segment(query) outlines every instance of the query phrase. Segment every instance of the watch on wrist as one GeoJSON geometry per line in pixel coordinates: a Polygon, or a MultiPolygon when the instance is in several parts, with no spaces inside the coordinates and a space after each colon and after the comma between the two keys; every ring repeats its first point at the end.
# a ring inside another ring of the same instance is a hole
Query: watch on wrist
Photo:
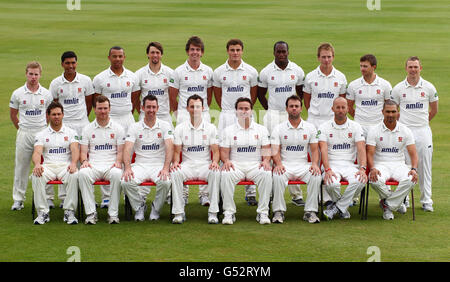
{"type": "Polygon", "coordinates": [[[417,168],[411,168],[411,170],[413,170],[417,172],[417,168]]]}

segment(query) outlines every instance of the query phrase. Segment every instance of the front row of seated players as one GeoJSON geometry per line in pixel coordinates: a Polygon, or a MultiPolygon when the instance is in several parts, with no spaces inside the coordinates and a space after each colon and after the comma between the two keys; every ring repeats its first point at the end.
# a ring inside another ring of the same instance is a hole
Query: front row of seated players
{"type": "Polygon", "coordinates": [[[224,217],[221,224],[234,224],[236,209],[233,197],[235,185],[243,179],[253,181],[258,187],[259,196],[256,220],[261,224],[270,224],[269,213],[270,198],[273,193],[273,222],[283,223],[286,206],[283,194],[289,180],[301,180],[308,184],[308,195],[303,219],[311,223],[318,223],[318,195],[322,180],[333,201],[324,213],[328,221],[338,215],[342,218],[350,218],[348,209],[355,194],[360,192],[367,182],[366,163],[369,165],[370,181],[380,196],[384,219],[393,219],[392,211],[406,212],[403,200],[417,181],[416,167],[418,159],[412,134],[409,129],[397,122],[398,106],[394,101],[387,101],[383,109],[384,120],[368,135],[368,157],[366,162],[366,148],[361,126],[347,118],[347,101],[343,98],[337,98],[333,104],[334,119],[321,125],[317,133],[311,124],[301,119],[301,100],[296,94],[287,99],[286,108],[289,118],[275,127],[270,139],[267,129],[253,121],[251,99],[239,98],[235,103],[237,123],[228,127],[218,136],[215,126],[201,118],[203,99],[196,95],[191,96],[187,103],[190,119],[176,127],[174,135],[169,124],[157,118],[158,102],[155,96],[149,95],[144,98],[142,108],[145,115],[144,119],[132,125],[126,135],[121,127],[109,118],[110,103],[106,97],[100,95],[94,103],[96,119],[83,129],[82,137],[77,138],[75,133],[62,125],[63,107],[55,101],[47,108],[50,126],[37,135],[33,157],[35,166],[32,177],[38,215],[34,224],[43,224],[49,221],[49,209],[45,197],[45,183],[53,179],[60,179],[67,188],[64,221],[70,224],[76,224],[75,211],[78,199],[77,186],[78,180],[85,208],[87,224],[95,224],[97,220],[94,197],[93,183],[100,178],[111,182],[111,201],[108,210],[110,224],[119,223],[118,210],[121,189],[129,197],[131,205],[136,212],[135,219],[142,222],[146,209],[145,201],[148,191],[139,186],[143,181],[152,180],[157,185],[155,198],[149,218],[156,221],[172,184],[174,223],[183,223],[186,219],[182,194],[183,180],[207,180],[211,204],[208,211],[208,223],[215,224],[219,222],[217,217],[220,192],[223,198],[224,217]],[[384,184],[387,179],[399,180],[399,187],[392,193],[384,184]],[[405,164],[404,149],[408,152],[413,165],[410,170],[405,164]],[[340,195],[340,182],[343,178],[349,182],[344,194],[340,195]],[[319,149],[322,158],[323,174],[319,168],[319,149]],[[136,161],[131,165],[131,153],[136,152],[136,161]],[[310,150],[312,162],[308,162],[307,151],[310,150]],[[81,164],[79,173],[76,168],[78,158],[81,164]],[[44,164],[39,163],[43,153],[44,164]],[[81,154],[78,150],[79,142],[81,146],[81,154]],[[183,162],[179,161],[181,151],[183,162]],[[273,157],[273,170],[270,162],[273,157]],[[219,158],[223,164],[219,167],[219,158]]]}

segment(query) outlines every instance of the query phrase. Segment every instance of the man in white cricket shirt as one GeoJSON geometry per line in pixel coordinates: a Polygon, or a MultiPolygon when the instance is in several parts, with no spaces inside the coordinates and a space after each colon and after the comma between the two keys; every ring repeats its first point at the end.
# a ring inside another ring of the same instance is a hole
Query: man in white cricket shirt
{"type": "Polygon", "coordinates": [[[236,206],[233,197],[236,184],[245,179],[254,181],[258,188],[258,192],[259,196],[256,221],[262,224],[270,224],[271,222],[268,216],[270,198],[272,187],[272,168],[270,163],[271,155],[271,150],[268,129],[252,121],[252,110],[253,106],[250,99],[242,97],[237,99],[235,106],[237,118],[237,123],[226,128],[224,133],[221,137],[220,148],[221,159],[223,163],[221,177],[221,183],[220,187],[223,200],[224,217],[221,224],[233,224],[235,221],[236,206]]]}
{"type": "Polygon", "coordinates": [[[358,122],[361,126],[364,132],[364,136],[367,137],[370,127],[378,124],[383,121],[382,109],[385,101],[390,99],[390,94],[392,87],[390,83],[376,74],[375,71],[377,67],[377,60],[375,56],[371,54],[367,54],[360,58],[360,69],[362,77],[354,80],[348,85],[346,97],[348,103],[350,116],[354,117],[354,121],[358,122]]]}
{"type": "Polygon", "coordinates": [[[338,97],[333,103],[332,111],[334,112],[334,119],[327,121],[320,126],[318,132],[319,146],[321,154],[324,172],[323,175],[324,186],[333,202],[323,213],[329,221],[339,214],[341,218],[347,219],[350,218],[349,207],[355,194],[359,194],[367,182],[366,169],[366,157],[365,140],[361,126],[357,123],[347,118],[348,108],[346,99],[342,97],[338,97]],[[340,181],[344,179],[347,180],[349,184],[342,195],[340,191],[341,186],[340,181]],[[357,157],[357,164],[354,163],[357,157]]]}
{"type": "MultiPolygon", "coordinates": [[[[64,70],[63,74],[52,80],[50,84],[49,90],[53,97],[54,101],[60,102],[64,108],[64,117],[63,119],[64,125],[76,131],[77,136],[81,136],[81,131],[89,122],[88,117],[92,107],[92,96],[94,93],[93,85],[91,79],[87,76],[77,72],[77,55],[72,51],[65,51],[61,57],[61,65],[64,70]]],[[[61,200],[60,208],[63,207],[65,192],[60,184],[58,188],[58,196],[61,200]]],[[[53,188],[46,192],[51,197],[50,200],[53,200],[53,188]]]]}
{"type": "Polygon", "coordinates": [[[108,220],[109,224],[119,223],[118,212],[118,206],[120,195],[120,179],[122,175],[122,160],[123,146],[125,142],[125,134],[123,128],[116,122],[109,117],[110,107],[109,99],[102,95],[95,98],[93,105],[96,119],[83,129],[80,142],[80,161],[81,165],[79,173],[79,184],[87,217],[85,221],[86,224],[96,224],[97,218],[94,190],[93,184],[98,180],[109,180],[111,188],[111,201],[108,210],[109,217],[108,220]]]}
{"type": "MultiPolygon", "coordinates": [[[[228,59],[225,63],[214,70],[213,81],[215,99],[221,110],[218,127],[219,132],[223,132],[225,128],[236,123],[235,103],[238,98],[243,97],[250,98],[253,104],[257,101],[257,85],[258,73],[256,69],[243,61],[242,56],[244,47],[243,42],[239,39],[232,39],[228,41],[226,46],[228,55],[228,59]]],[[[246,199],[249,205],[257,205],[256,196],[256,185],[246,186],[246,199]]]]}
{"type": "Polygon", "coordinates": [[[38,215],[33,224],[44,224],[50,220],[49,213],[50,207],[47,201],[46,188],[47,182],[51,180],[61,180],[67,194],[63,205],[64,213],[64,221],[68,224],[77,224],[78,222],[75,216],[78,200],[78,173],[77,164],[79,157],[79,146],[77,133],[72,129],[63,124],[63,118],[64,114],[63,107],[59,102],[52,102],[46,110],[49,121],[49,126],[37,134],[35,140],[34,150],[32,158],[34,165],[33,172],[31,176],[34,195],[34,201],[38,215]],[[43,155],[44,161],[41,165],[41,158],[43,155]]]}
{"type": "Polygon", "coordinates": [[[383,211],[383,217],[386,221],[394,219],[393,210],[403,214],[407,211],[404,200],[417,181],[417,168],[418,158],[412,133],[404,124],[397,122],[399,112],[397,104],[391,100],[387,100],[384,104],[382,111],[384,118],[383,122],[371,128],[368,134],[367,141],[367,162],[370,170],[369,179],[372,186],[380,196],[380,206],[383,211]],[[386,181],[392,179],[400,183],[393,193],[385,184],[386,181]],[[411,160],[412,166],[410,169],[405,162],[405,151],[407,151],[411,160]]]}
{"type": "Polygon", "coordinates": [[[160,217],[160,211],[163,206],[171,185],[170,176],[170,165],[173,154],[173,137],[172,126],[166,121],[157,118],[158,106],[158,100],[156,96],[150,94],[145,96],[142,102],[142,110],[144,113],[144,118],[135,124],[131,125],[126,136],[123,158],[125,169],[122,178],[121,184],[125,193],[128,197],[132,208],[136,211],[135,216],[135,221],[144,221],[147,207],[145,203],[149,190],[143,194],[139,185],[146,180],[150,180],[156,183],[156,195],[153,202],[149,220],[158,220],[160,217]],[[132,154],[134,150],[136,157],[135,162],[131,164],[132,154]]]}
{"type": "Polygon", "coordinates": [[[219,210],[218,204],[219,200],[220,171],[219,160],[220,160],[217,129],[214,125],[202,119],[203,105],[203,99],[197,95],[193,95],[187,99],[187,109],[190,115],[190,120],[180,124],[175,128],[174,139],[175,148],[174,151],[171,171],[173,192],[173,205],[172,212],[175,216],[172,223],[181,224],[185,219],[184,203],[182,190],[184,181],[189,180],[207,180],[208,194],[201,197],[209,197],[210,204],[208,211],[208,223],[213,224],[218,224],[217,214],[219,210]],[[180,164],[180,152],[182,152],[182,161],[180,164]]]}
{"type": "Polygon", "coordinates": [[[42,72],[42,66],[37,62],[29,62],[26,67],[26,83],[13,92],[10,101],[10,119],[17,130],[16,141],[14,176],[13,193],[13,204],[10,210],[20,210],[24,208],[25,195],[28,183],[28,176],[34,147],[35,135],[47,126],[46,113],[46,109],[53,99],[48,90],[41,86],[39,82],[42,72]]]}
{"type": "MultiPolygon", "coordinates": [[[[110,67],[94,77],[93,82],[95,93],[93,99],[94,99],[99,95],[105,95],[110,101],[110,118],[120,125],[126,133],[129,126],[135,122],[132,112],[133,112],[133,106],[132,101],[139,99],[139,84],[134,73],[127,69],[123,65],[126,57],[123,48],[116,46],[109,49],[108,59],[110,62],[110,67]]],[[[109,206],[110,190],[109,186],[101,186],[102,194],[102,200],[101,207],[106,208],[109,206]]]]}
{"type": "MultiPolygon", "coordinates": [[[[303,87],[305,75],[301,67],[288,59],[289,53],[289,44],[283,41],[279,41],[274,44],[274,61],[267,65],[260,73],[258,83],[258,98],[262,106],[267,112],[264,117],[263,121],[270,134],[276,125],[287,120],[288,116],[285,107],[285,103],[288,97],[297,94],[301,99],[303,96],[303,87]],[[270,94],[268,100],[266,98],[266,93],[270,94]]],[[[303,199],[302,192],[299,185],[287,185],[292,198],[292,203],[298,206],[305,206],[303,199]]]]}
{"type": "MultiPolygon", "coordinates": [[[[191,119],[187,110],[187,99],[194,94],[199,95],[204,100],[204,109],[202,115],[203,120],[211,123],[211,117],[209,111],[209,106],[212,102],[213,88],[213,72],[212,68],[202,63],[201,59],[204,54],[204,43],[198,36],[191,36],[188,40],[185,46],[185,50],[188,57],[185,63],[176,68],[169,81],[169,91],[170,107],[171,111],[175,113],[177,120],[176,125],[180,124],[191,119]]],[[[200,195],[207,194],[207,185],[199,185],[200,195]]],[[[189,189],[186,185],[183,191],[186,204],[188,200],[189,189]]],[[[201,197],[199,202],[203,205],[209,205],[209,201],[202,201],[201,197]]]]}
{"type": "MultiPolygon", "coordinates": [[[[397,84],[393,89],[391,94],[392,98],[400,106],[400,117],[399,121],[407,126],[413,133],[419,159],[417,170],[419,177],[419,185],[421,193],[420,200],[423,210],[433,212],[432,189],[432,159],[433,149],[432,132],[429,124],[438,111],[438,94],[435,87],[429,82],[421,77],[422,66],[419,58],[414,56],[407,59],[405,68],[407,73],[406,79],[397,84]]],[[[412,161],[408,159],[408,155],[406,154],[408,165],[412,161]]]]}
{"type": "Polygon", "coordinates": [[[294,180],[299,179],[307,183],[307,198],[303,220],[313,223],[321,222],[317,216],[318,208],[318,200],[320,185],[322,180],[321,173],[319,166],[319,159],[317,135],[317,131],[314,125],[302,120],[300,115],[302,108],[301,98],[295,94],[286,99],[286,110],[288,113],[288,120],[276,125],[270,137],[271,141],[273,161],[274,162],[273,179],[273,203],[272,207],[274,214],[272,222],[277,223],[283,223],[286,210],[286,204],[284,198],[284,192],[289,180],[294,180]],[[308,147],[310,147],[311,155],[311,162],[308,162],[308,147]]]}
{"type": "Polygon", "coordinates": [[[204,106],[203,119],[210,122],[209,106],[212,100],[213,83],[213,70],[208,66],[202,63],[201,59],[204,53],[204,44],[200,38],[196,36],[192,36],[186,43],[185,50],[188,57],[185,63],[175,69],[169,81],[169,90],[170,108],[172,112],[176,113],[177,120],[177,124],[190,119],[189,114],[186,109],[187,105],[186,103],[188,98],[193,95],[196,94],[203,98],[206,102],[204,106]]]}
{"type": "Polygon", "coordinates": [[[143,119],[145,115],[144,111],[141,111],[141,105],[144,97],[151,94],[157,97],[158,101],[158,105],[157,118],[165,121],[172,125],[172,118],[170,114],[169,95],[169,81],[173,71],[171,68],[163,64],[161,60],[164,52],[162,44],[158,42],[150,42],[146,48],[146,52],[148,59],[148,64],[141,68],[135,72],[140,90],[138,90],[139,96],[133,97],[136,99],[133,101],[134,109],[138,112],[140,112],[139,120],[143,119]]]}

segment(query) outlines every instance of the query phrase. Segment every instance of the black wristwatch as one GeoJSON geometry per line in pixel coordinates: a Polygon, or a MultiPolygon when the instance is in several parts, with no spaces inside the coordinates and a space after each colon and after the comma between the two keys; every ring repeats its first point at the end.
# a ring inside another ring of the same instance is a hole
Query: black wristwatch
{"type": "Polygon", "coordinates": [[[411,170],[413,170],[417,172],[417,168],[411,168],[411,170]]]}

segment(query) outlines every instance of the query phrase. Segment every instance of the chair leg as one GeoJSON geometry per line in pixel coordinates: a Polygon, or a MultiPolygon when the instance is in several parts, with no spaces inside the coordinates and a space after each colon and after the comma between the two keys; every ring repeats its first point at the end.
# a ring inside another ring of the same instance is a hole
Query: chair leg
{"type": "Polygon", "coordinates": [[[413,189],[411,189],[411,197],[412,209],[413,217],[413,221],[415,221],[415,211],[414,200],[414,196],[413,189]]]}
{"type": "Polygon", "coordinates": [[[365,206],[364,215],[364,219],[367,219],[368,212],[368,208],[369,192],[370,189],[369,185],[371,184],[367,183],[367,187],[365,200],[365,206]]]}
{"type": "Polygon", "coordinates": [[[172,222],[174,216],[172,212],[173,206],[173,190],[171,185],[170,191],[171,195],[170,197],[170,201],[169,206],[170,204],[169,210],[170,208],[169,212],[170,216],[169,217],[170,222],[172,222]]]}
{"type": "Polygon", "coordinates": [[[364,218],[364,214],[365,198],[365,193],[366,187],[364,187],[361,192],[360,197],[359,213],[361,216],[361,220],[365,219],[364,218]]]}
{"type": "Polygon", "coordinates": [[[128,198],[126,194],[125,195],[125,217],[127,221],[129,221],[131,216],[131,212],[130,207],[131,206],[128,198]]]}
{"type": "Polygon", "coordinates": [[[34,195],[34,191],[32,194],[32,206],[31,210],[32,214],[32,222],[35,218],[35,210],[34,195]]]}
{"type": "Polygon", "coordinates": [[[324,209],[323,204],[323,183],[321,183],[320,188],[320,204],[321,216],[321,220],[324,220],[324,216],[323,209],[324,209]]]}

